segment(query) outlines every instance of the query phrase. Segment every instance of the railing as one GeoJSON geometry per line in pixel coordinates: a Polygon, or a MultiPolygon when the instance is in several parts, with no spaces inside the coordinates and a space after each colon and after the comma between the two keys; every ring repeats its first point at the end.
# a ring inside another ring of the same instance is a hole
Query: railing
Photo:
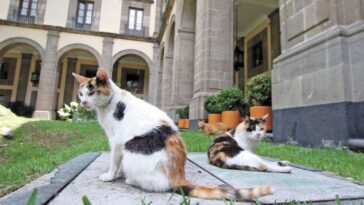
{"type": "Polygon", "coordinates": [[[68,27],[80,30],[93,31],[95,31],[94,21],[92,19],[91,24],[87,24],[83,23],[83,24],[77,22],[74,16],[71,21],[68,26],[68,27]]]}
{"type": "MultiPolygon", "coordinates": [[[[9,20],[12,21],[24,23],[34,24],[35,22],[36,16],[23,16],[18,14],[16,10],[13,10],[13,12],[9,20]]],[[[37,15],[38,17],[38,14],[37,15]]]]}
{"type": "Polygon", "coordinates": [[[137,29],[138,26],[137,25],[129,26],[129,24],[125,24],[125,34],[133,36],[137,36],[144,37],[145,35],[145,27],[143,26],[139,26],[140,29],[137,29]]]}

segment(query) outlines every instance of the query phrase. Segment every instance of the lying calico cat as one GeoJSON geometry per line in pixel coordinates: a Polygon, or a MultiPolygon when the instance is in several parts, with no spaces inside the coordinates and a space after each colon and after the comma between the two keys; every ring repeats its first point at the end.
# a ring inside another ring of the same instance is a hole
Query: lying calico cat
{"type": "Polygon", "coordinates": [[[183,189],[184,194],[195,197],[213,199],[250,200],[255,197],[272,194],[272,190],[271,186],[265,185],[247,189],[240,189],[214,188],[194,185],[185,179],[186,148],[181,138],[177,128],[167,114],[154,106],[134,96],[130,93],[117,87],[109,78],[105,70],[99,69],[95,78],[87,78],[73,73],[73,75],[80,83],[78,94],[82,105],[89,110],[96,110],[97,114],[97,120],[103,128],[107,136],[111,150],[110,167],[108,172],[100,175],[99,179],[103,181],[111,181],[115,179],[119,168],[123,173],[126,178],[125,183],[136,186],[148,191],[161,192],[174,190],[178,192],[183,189]]]}
{"type": "Polygon", "coordinates": [[[227,130],[227,128],[225,124],[221,122],[217,123],[212,125],[208,124],[201,120],[201,121],[198,122],[198,126],[200,130],[201,129],[205,136],[208,137],[210,135],[214,135],[216,136],[224,134],[227,130]]]}
{"type": "Polygon", "coordinates": [[[208,150],[208,155],[209,163],[218,167],[230,169],[238,169],[250,171],[259,171],[272,172],[291,173],[291,167],[287,166],[289,162],[285,161],[281,161],[276,163],[265,161],[258,156],[251,152],[260,139],[265,133],[265,120],[266,116],[262,118],[247,118],[234,129],[216,138],[208,150]]]}

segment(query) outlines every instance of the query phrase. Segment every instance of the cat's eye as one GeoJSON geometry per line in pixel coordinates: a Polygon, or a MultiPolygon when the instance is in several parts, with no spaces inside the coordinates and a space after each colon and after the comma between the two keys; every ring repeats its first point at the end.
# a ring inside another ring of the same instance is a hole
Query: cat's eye
{"type": "Polygon", "coordinates": [[[88,95],[90,96],[94,95],[95,91],[91,91],[88,95]]]}
{"type": "Polygon", "coordinates": [[[80,92],[79,91],[79,96],[82,97],[84,95],[80,92]]]}

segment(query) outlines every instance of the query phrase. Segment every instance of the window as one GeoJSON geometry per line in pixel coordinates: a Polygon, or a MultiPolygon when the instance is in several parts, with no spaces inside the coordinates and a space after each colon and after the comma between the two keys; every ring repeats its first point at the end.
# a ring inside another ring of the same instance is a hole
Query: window
{"type": "Polygon", "coordinates": [[[30,17],[35,18],[37,14],[37,10],[38,2],[40,0],[21,0],[20,3],[19,16],[22,17],[30,17]]]}
{"type": "Polygon", "coordinates": [[[262,41],[257,42],[255,45],[252,46],[252,67],[254,68],[259,66],[263,64],[263,45],[262,41]]]}
{"type": "Polygon", "coordinates": [[[97,70],[94,69],[90,70],[92,69],[87,69],[85,72],[85,77],[92,78],[96,76],[97,70]]]}
{"type": "Polygon", "coordinates": [[[76,23],[77,25],[82,27],[86,25],[87,26],[91,26],[92,22],[92,17],[93,13],[94,3],[93,2],[83,1],[79,1],[78,4],[77,15],[76,19],[76,23]]]}
{"type": "Polygon", "coordinates": [[[4,63],[1,65],[0,72],[0,80],[8,80],[9,74],[10,63],[4,63]]]}
{"type": "Polygon", "coordinates": [[[130,30],[136,30],[141,31],[143,26],[143,9],[133,8],[129,8],[129,12],[128,27],[126,27],[130,30]]]}

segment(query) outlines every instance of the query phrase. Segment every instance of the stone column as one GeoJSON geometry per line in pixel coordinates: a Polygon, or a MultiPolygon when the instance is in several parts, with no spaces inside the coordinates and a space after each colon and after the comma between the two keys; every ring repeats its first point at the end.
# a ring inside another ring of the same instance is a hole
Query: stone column
{"type": "Polygon", "coordinates": [[[74,82],[74,78],[71,73],[76,71],[77,59],[78,58],[73,58],[69,57],[67,60],[67,69],[65,87],[64,92],[64,104],[69,104],[72,100],[73,98],[72,93],[73,95],[74,82]]]}
{"type": "Polygon", "coordinates": [[[162,6],[162,0],[155,0],[156,9],[155,12],[155,23],[153,37],[158,37],[159,32],[161,25],[162,6]]]}
{"type": "Polygon", "coordinates": [[[58,82],[58,72],[59,72],[57,64],[58,59],[57,58],[57,49],[59,38],[59,31],[48,31],[46,48],[43,57],[42,61],[42,65],[39,84],[38,91],[36,107],[36,111],[34,112],[33,117],[37,118],[46,119],[55,119],[55,115],[57,92],[56,93],[58,82]]]}
{"type": "Polygon", "coordinates": [[[177,3],[176,26],[176,33],[174,47],[175,54],[174,56],[173,75],[172,96],[172,102],[175,108],[184,106],[189,105],[193,96],[194,71],[195,37],[196,4],[196,2],[189,0],[175,2],[177,3]]]}
{"type": "Polygon", "coordinates": [[[113,70],[112,59],[113,49],[114,39],[110,37],[105,37],[103,41],[102,57],[101,60],[99,67],[102,68],[106,69],[106,70],[110,77],[111,75],[112,77],[113,70]]]}
{"type": "Polygon", "coordinates": [[[160,47],[158,43],[155,43],[153,46],[153,64],[151,68],[147,68],[149,69],[149,76],[148,95],[149,99],[148,100],[150,103],[156,106],[159,106],[160,104],[160,92],[159,94],[160,86],[161,86],[160,83],[159,72],[161,72],[160,69],[160,60],[159,62],[160,56],[160,47]]]}
{"type": "Polygon", "coordinates": [[[203,107],[204,100],[207,96],[215,93],[222,89],[233,86],[233,60],[234,20],[234,0],[228,0],[224,1],[218,0],[197,0],[196,23],[195,53],[194,74],[193,99],[190,105],[190,112],[191,128],[197,128],[197,120],[206,118],[206,113],[203,107]]]}
{"type": "Polygon", "coordinates": [[[16,98],[17,101],[21,101],[24,102],[25,100],[27,89],[29,75],[30,65],[31,67],[32,54],[27,54],[23,53],[22,55],[20,72],[18,88],[16,98]]]}
{"type": "Polygon", "coordinates": [[[175,114],[171,112],[172,101],[171,103],[172,87],[172,72],[173,60],[173,56],[165,56],[163,68],[162,83],[162,91],[161,104],[161,108],[169,114],[169,116],[173,117],[174,115],[175,114]]]}

